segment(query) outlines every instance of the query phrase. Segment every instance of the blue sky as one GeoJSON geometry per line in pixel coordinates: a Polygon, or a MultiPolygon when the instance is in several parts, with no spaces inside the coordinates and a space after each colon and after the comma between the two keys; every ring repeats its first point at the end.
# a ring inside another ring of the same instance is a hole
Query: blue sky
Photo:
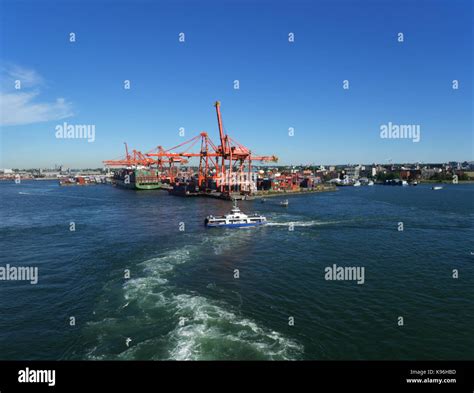
{"type": "Polygon", "coordinates": [[[0,1],[0,86],[2,117],[0,167],[49,167],[57,163],[69,167],[97,167],[102,160],[117,158],[123,154],[123,141],[139,150],[148,151],[160,144],[169,148],[205,130],[216,143],[218,132],[213,103],[220,99],[225,128],[233,138],[260,154],[276,154],[282,164],[333,163],[441,162],[451,160],[473,160],[472,87],[473,18],[471,1],[448,0],[444,1],[238,1],[173,2],[169,1],[0,1]],[[389,123],[421,125],[421,141],[380,139],[380,125],[389,123]],[[65,121],[71,124],[93,124],[96,128],[95,141],[55,139],[55,127],[65,121]],[[18,78],[24,81],[21,91],[12,87],[18,78]],[[131,90],[122,89],[125,79],[131,80],[131,90]],[[288,42],[288,32],[295,33],[295,43],[288,42]],[[76,43],[69,42],[70,31],[76,33],[76,43]],[[179,32],[185,32],[185,44],[178,41],[179,32]],[[233,80],[240,80],[240,90],[233,89],[233,80]],[[453,79],[459,80],[459,89],[452,90],[453,79]],[[186,137],[179,137],[179,127],[185,127],[186,137]],[[398,32],[404,33],[404,43],[397,41],[398,32]],[[349,90],[343,90],[343,80],[349,80],[349,90]],[[294,127],[294,136],[288,136],[288,127],[294,127]]]}

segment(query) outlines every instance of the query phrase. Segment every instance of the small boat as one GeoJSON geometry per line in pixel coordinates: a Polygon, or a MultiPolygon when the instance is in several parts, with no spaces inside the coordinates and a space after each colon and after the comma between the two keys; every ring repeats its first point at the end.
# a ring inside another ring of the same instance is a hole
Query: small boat
{"type": "Polygon", "coordinates": [[[289,201],[288,200],[284,200],[280,202],[280,206],[288,207],[287,206],[289,205],[289,201]]]}
{"type": "Polygon", "coordinates": [[[356,181],[353,185],[355,187],[360,187],[361,186],[361,182],[360,181],[356,181]]]}
{"type": "Polygon", "coordinates": [[[206,227],[251,227],[256,226],[268,224],[267,223],[266,217],[256,214],[250,216],[245,214],[238,208],[236,200],[234,200],[234,204],[231,212],[223,216],[215,216],[217,217],[211,215],[206,218],[204,223],[206,227]]]}
{"type": "Polygon", "coordinates": [[[371,179],[368,183],[368,186],[374,186],[374,183],[371,179]]]}
{"type": "Polygon", "coordinates": [[[418,184],[418,182],[416,181],[414,181],[410,184],[413,186],[417,186],[418,184]]]}
{"type": "Polygon", "coordinates": [[[440,190],[444,188],[441,186],[434,186],[430,189],[435,190],[440,190]]]}

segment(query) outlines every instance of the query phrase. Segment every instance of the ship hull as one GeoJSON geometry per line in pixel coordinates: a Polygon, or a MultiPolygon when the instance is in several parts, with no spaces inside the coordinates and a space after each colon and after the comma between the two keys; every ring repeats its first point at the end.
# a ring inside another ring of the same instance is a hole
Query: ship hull
{"type": "Polygon", "coordinates": [[[159,189],[163,186],[162,185],[161,183],[151,183],[153,184],[145,183],[134,183],[136,182],[124,183],[126,182],[120,180],[116,180],[115,183],[118,187],[127,189],[144,190],[154,190],[159,189]]]}
{"type": "Polygon", "coordinates": [[[163,184],[158,177],[156,171],[146,170],[121,170],[114,178],[114,182],[118,187],[127,189],[138,190],[155,190],[163,188],[163,184]]]}
{"type": "Polygon", "coordinates": [[[205,223],[206,227],[211,228],[223,227],[224,228],[232,228],[249,227],[253,227],[265,225],[268,223],[264,222],[261,222],[263,223],[249,223],[229,224],[209,224],[211,223],[206,224],[205,223]]]}

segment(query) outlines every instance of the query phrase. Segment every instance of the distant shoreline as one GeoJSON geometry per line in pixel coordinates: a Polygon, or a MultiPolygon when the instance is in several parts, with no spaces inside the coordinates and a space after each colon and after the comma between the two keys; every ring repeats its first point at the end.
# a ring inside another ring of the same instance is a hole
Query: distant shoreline
{"type": "MultiPolygon", "coordinates": [[[[288,194],[292,194],[312,192],[321,192],[332,191],[332,189],[320,189],[310,190],[312,189],[304,191],[280,191],[277,195],[288,194]]],[[[417,180],[418,184],[437,184],[435,183],[444,184],[456,184],[451,180],[417,180]]],[[[21,182],[28,181],[59,181],[61,178],[21,178],[21,182]]],[[[474,180],[459,180],[457,184],[470,184],[474,184],[474,180]]],[[[14,182],[14,179],[8,179],[0,178],[0,182],[14,182]]],[[[377,183],[376,181],[375,185],[384,185],[384,183],[377,183]]],[[[273,194],[264,194],[267,196],[273,196],[273,194]]],[[[328,185],[325,182],[324,185],[328,185]]]]}
{"type": "MultiPolygon", "coordinates": [[[[428,183],[426,184],[434,184],[438,183],[447,184],[456,184],[451,180],[420,180],[419,179],[418,184],[428,183]]],[[[471,184],[474,183],[474,180],[459,180],[457,184],[471,184]]]]}
{"type": "Polygon", "coordinates": [[[325,186],[313,189],[302,189],[295,191],[262,191],[260,190],[255,194],[251,196],[256,199],[259,198],[275,197],[282,196],[298,195],[312,193],[329,192],[333,192],[337,191],[337,187],[323,187],[325,186]]]}

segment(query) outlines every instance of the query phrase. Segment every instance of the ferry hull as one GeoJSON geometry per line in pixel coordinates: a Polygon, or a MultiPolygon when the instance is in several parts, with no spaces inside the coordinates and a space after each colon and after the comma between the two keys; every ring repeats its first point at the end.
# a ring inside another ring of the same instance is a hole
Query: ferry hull
{"type": "Polygon", "coordinates": [[[205,223],[206,227],[213,228],[217,227],[230,228],[248,227],[252,227],[265,225],[268,223],[264,222],[260,222],[262,223],[249,223],[229,224],[214,224],[210,223],[206,224],[205,223]]]}
{"type": "Polygon", "coordinates": [[[256,214],[252,216],[248,216],[240,211],[240,210],[237,206],[236,200],[234,200],[234,206],[229,214],[222,216],[213,217],[212,215],[207,217],[204,221],[205,227],[216,227],[230,228],[253,227],[260,226],[267,223],[266,217],[256,214]]]}

